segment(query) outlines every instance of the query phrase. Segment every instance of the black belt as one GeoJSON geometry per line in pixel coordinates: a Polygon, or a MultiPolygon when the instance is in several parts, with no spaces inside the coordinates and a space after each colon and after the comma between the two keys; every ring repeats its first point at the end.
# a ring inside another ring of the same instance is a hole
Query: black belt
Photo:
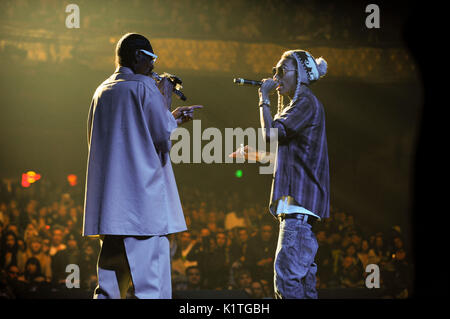
{"type": "Polygon", "coordinates": [[[282,213],[277,215],[278,219],[280,222],[286,219],[299,219],[311,225],[311,227],[314,223],[316,219],[316,218],[311,215],[304,214],[298,213],[294,213],[288,214],[282,213]]]}

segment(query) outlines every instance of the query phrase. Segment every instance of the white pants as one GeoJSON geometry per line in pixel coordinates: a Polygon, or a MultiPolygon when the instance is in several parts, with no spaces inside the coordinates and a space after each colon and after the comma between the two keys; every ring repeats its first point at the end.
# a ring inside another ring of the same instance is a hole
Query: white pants
{"type": "Polygon", "coordinates": [[[168,237],[164,236],[142,236],[136,237],[124,236],[106,235],[101,242],[101,249],[97,265],[98,285],[94,293],[94,299],[116,299],[125,298],[131,280],[133,284],[135,297],[142,299],[170,299],[172,294],[171,281],[170,250],[168,237]]]}

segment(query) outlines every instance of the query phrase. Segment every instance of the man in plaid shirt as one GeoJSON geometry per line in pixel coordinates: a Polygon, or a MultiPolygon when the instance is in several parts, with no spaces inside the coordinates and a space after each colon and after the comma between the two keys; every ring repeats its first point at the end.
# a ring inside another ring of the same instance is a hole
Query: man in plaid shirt
{"type": "MultiPolygon", "coordinates": [[[[284,53],[274,70],[273,79],[264,79],[259,91],[261,124],[266,142],[276,141],[278,145],[276,154],[270,204],[270,211],[279,221],[280,229],[274,265],[275,298],[317,298],[316,279],[317,265],[313,262],[319,245],[311,228],[315,221],[329,217],[329,170],[324,108],[308,86],[326,74],[327,64],[323,58],[314,59],[309,52],[301,50],[292,50],[284,53]],[[278,93],[278,111],[273,119],[271,114],[269,95],[275,87],[278,93]],[[284,104],[284,98],[290,99],[290,103],[284,104]],[[272,134],[272,129],[277,129],[277,134],[272,134]]],[[[254,153],[246,147],[243,154],[247,159],[261,156],[254,153]]]]}

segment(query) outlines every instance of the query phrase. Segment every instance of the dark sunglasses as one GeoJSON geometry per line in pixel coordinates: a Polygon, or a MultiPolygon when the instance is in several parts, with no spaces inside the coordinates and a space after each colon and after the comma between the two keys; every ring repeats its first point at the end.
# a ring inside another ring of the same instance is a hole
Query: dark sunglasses
{"type": "Polygon", "coordinates": [[[277,67],[273,67],[272,70],[272,74],[273,76],[277,76],[281,78],[285,76],[285,74],[289,71],[297,71],[294,69],[285,69],[281,66],[277,67]]]}

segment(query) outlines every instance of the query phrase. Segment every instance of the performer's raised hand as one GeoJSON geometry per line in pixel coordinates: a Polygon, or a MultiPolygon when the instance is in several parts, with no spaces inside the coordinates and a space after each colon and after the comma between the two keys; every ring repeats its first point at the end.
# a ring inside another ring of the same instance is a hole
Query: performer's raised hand
{"type": "Polygon", "coordinates": [[[171,96],[173,91],[174,85],[168,78],[164,77],[157,83],[158,90],[159,89],[161,93],[161,94],[167,97],[171,96]]]}
{"type": "Polygon", "coordinates": [[[260,88],[258,90],[260,97],[264,98],[268,98],[271,92],[277,87],[278,83],[278,82],[271,78],[267,78],[262,80],[262,84],[260,88]]]}

